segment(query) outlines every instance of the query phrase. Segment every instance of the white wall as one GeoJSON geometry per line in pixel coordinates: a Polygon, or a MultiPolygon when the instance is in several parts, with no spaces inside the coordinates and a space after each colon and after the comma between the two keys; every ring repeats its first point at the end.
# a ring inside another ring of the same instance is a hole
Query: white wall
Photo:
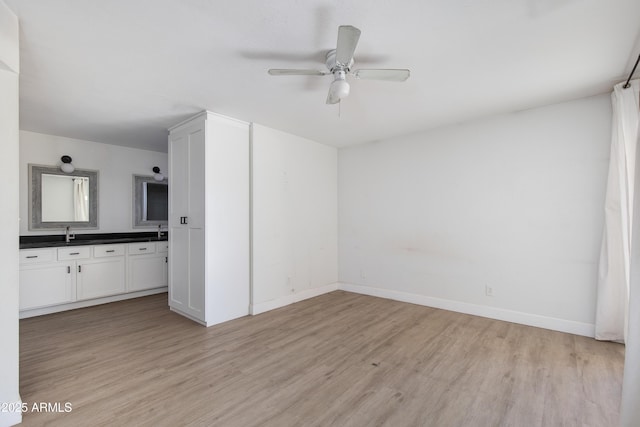
{"type": "Polygon", "coordinates": [[[337,288],[337,149],[286,133],[255,124],[252,129],[252,177],[253,271],[252,310],[254,314],[337,288]]]}
{"type": "Polygon", "coordinates": [[[68,138],[25,131],[20,131],[20,173],[19,177],[20,189],[20,235],[51,234],[61,233],[60,230],[28,231],[28,164],[55,166],[61,165],[60,157],[66,154],[72,157],[74,166],[78,169],[90,169],[99,171],[98,229],[87,230],[77,229],[75,233],[100,233],[145,231],[144,228],[133,228],[132,214],[133,194],[133,175],[153,175],[152,166],[159,166],[162,172],[167,173],[167,153],[163,153],[68,138]]]}
{"type": "Polygon", "coordinates": [[[339,277],[346,289],[481,315],[589,335],[593,334],[597,265],[603,221],[603,208],[610,140],[610,103],[607,94],[448,127],[419,134],[339,150],[339,277]],[[485,296],[485,286],[492,287],[494,296],[485,296]]]}
{"type": "MultiPolygon", "coordinates": [[[[18,238],[19,234],[18,217],[18,189],[15,183],[18,179],[18,76],[19,70],[18,19],[6,6],[2,0],[0,0],[0,145],[2,152],[3,165],[0,169],[0,194],[2,194],[2,206],[0,212],[0,269],[2,276],[0,283],[0,403],[14,404],[20,402],[19,389],[19,345],[18,304],[18,238]]],[[[21,412],[10,412],[0,411],[0,426],[8,426],[21,422],[21,412]]]]}

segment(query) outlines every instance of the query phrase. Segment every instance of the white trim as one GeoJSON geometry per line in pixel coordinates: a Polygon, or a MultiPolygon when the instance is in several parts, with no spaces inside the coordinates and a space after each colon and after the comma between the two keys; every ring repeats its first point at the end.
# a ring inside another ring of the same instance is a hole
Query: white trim
{"type": "Polygon", "coordinates": [[[153,289],[134,292],[87,300],[33,309],[20,311],[19,318],[21,319],[64,311],[92,306],[119,301],[156,294],[168,292],[168,287],[162,287],[153,289]]]}
{"type": "Polygon", "coordinates": [[[391,290],[347,283],[338,283],[338,289],[350,292],[379,297],[436,308],[520,324],[579,335],[593,338],[595,333],[595,324],[574,321],[515,311],[496,307],[485,306],[462,302],[391,290]]]}
{"type": "Polygon", "coordinates": [[[338,290],[339,287],[337,282],[324,286],[315,288],[307,289],[276,299],[256,304],[252,304],[250,307],[250,314],[255,315],[278,308],[282,307],[304,300],[315,297],[320,295],[338,290]]]}
{"type": "Polygon", "coordinates": [[[185,125],[189,123],[190,122],[197,120],[208,114],[208,111],[204,110],[174,125],[169,127],[168,130],[170,132],[177,128],[185,125]]]}
{"type": "Polygon", "coordinates": [[[196,323],[206,327],[211,326],[214,324],[212,323],[208,323],[189,314],[177,308],[169,306],[170,311],[171,311],[184,317],[196,323]]]}
{"type": "Polygon", "coordinates": [[[0,426],[13,426],[22,423],[22,402],[19,397],[18,400],[14,402],[11,402],[8,404],[13,406],[13,408],[18,408],[18,411],[12,412],[4,412],[0,411],[0,426]]]}
{"type": "Polygon", "coordinates": [[[202,119],[203,116],[207,118],[212,117],[222,118],[223,119],[232,121],[246,125],[250,123],[245,121],[218,113],[212,112],[208,110],[204,110],[168,128],[168,131],[171,132],[175,129],[196,120],[202,119]]]}

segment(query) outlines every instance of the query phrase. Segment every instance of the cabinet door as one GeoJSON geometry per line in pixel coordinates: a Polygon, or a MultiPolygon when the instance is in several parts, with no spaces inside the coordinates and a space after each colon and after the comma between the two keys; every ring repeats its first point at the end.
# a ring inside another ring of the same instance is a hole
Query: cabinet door
{"type": "Polygon", "coordinates": [[[203,120],[188,125],[181,129],[172,131],[169,140],[169,220],[170,229],[169,262],[169,305],[176,310],[201,321],[205,321],[204,301],[205,297],[204,264],[205,166],[205,122],[203,120]]]}
{"type": "Polygon", "coordinates": [[[125,292],[125,257],[113,257],[83,261],[77,263],[77,299],[81,300],[95,298],[117,294],[125,292]]]}
{"type": "Polygon", "coordinates": [[[129,292],[157,288],[167,286],[165,255],[160,255],[155,254],[151,255],[130,255],[128,263],[128,285],[127,289],[129,292]]]}
{"type": "Polygon", "coordinates": [[[163,280],[164,286],[168,286],[168,254],[165,254],[164,256],[163,275],[163,280]]]}
{"type": "Polygon", "coordinates": [[[163,242],[157,243],[157,253],[162,256],[164,257],[163,274],[163,281],[164,285],[162,286],[168,286],[168,244],[169,246],[168,240],[167,242],[163,242]]]}
{"type": "Polygon", "coordinates": [[[75,301],[75,291],[74,287],[75,283],[75,263],[52,263],[50,264],[43,264],[25,265],[20,267],[19,288],[19,309],[24,310],[71,302],[75,301]]]}
{"type": "Polygon", "coordinates": [[[204,235],[204,229],[179,228],[171,233],[169,276],[169,306],[199,320],[205,322],[205,281],[204,256],[205,252],[204,235]]]}
{"type": "Polygon", "coordinates": [[[169,227],[179,227],[204,228],[204,208],[205,200],[204,196],[205,176],[205,134],[204,121],[196,126],[190,126],[183,130],[171,133],[169,144],[169,227]]]}

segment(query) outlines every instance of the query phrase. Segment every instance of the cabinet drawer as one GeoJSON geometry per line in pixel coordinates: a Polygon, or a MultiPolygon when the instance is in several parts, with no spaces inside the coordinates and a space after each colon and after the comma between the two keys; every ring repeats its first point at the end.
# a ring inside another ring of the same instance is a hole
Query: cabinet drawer
{"type": "Polygon", "coordinates": [[[160,242],[156,243],[157,251],[159,253],[167,253],[168,251],[168,242],[166,241],[162,241],[164,242],[160,242]]]}
{"type": "Polygon", "coordinates": [[[156,247],[154,242],[144,242],[140,243],[130,243],[128,246],[128,251],[129,255],[134,255],[150,253],[155,253],[156,247]]]}
{"type": "Polygon", "coordinates": [[[62,261],[65,260],[86,259],[91,257],[91,248],[87,246],[82,246],[80,247],[76,247],[58,248],[58,260],[62,261]]]}
{"type": "Polygon", "coordinates": [[[117,256],[124,256],[125,252],[125,245],[99,245],[94,247],[94,257],[97,258],[117,256]]]}
{"type": "Polygon", "coordinates": [[[20,264],[29,264],[47,262],[55,261],[55,249],[34,249],[30,250],[20,250],[19,253],[20,264]]]}

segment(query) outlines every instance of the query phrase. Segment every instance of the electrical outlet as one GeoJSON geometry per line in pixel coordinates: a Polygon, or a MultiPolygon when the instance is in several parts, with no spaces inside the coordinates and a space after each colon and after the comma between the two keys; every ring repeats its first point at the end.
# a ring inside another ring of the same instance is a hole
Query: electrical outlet
{"type": "Polygon", "coordinates": [[[491,297],[494,296],[494,292],[493,288],[489,285],[486,285],[485,287],[485,291],[486,295],[487,296],[491,297]]]}

